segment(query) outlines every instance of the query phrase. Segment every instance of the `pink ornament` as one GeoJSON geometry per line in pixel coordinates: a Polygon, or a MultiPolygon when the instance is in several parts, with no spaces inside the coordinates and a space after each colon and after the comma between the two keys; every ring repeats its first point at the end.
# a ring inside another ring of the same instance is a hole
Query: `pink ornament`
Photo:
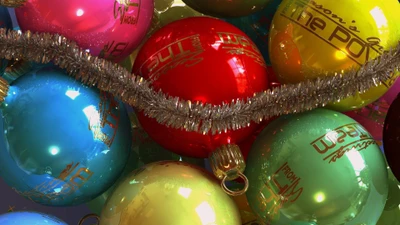
{"type": "Polygon", "coordinates": [[[99,56],[106,58],[115,62],[119,62],[132,53],[139,45],[146,34],[150,26],[154,10],[154,0],[28,0],[24,6],[15,9],[19,25],[22,31],[57,33],[66,37],[71,40],[75,41],[82,49],[89,49],[92,55],[99,56]]]}
{"type": "Polygon", "coordinates": [[[386,117],[387,112],[391,104],[400,92],[400,79],[397,79],[392,86],[385,95],[375,102],[370,104],[365,107],[355,111],[346,112],[345,114],[352,118],[358,122],[365,127],[378,143],[380,145],[382,145],[382,141],[384,121],[386,117]]]}

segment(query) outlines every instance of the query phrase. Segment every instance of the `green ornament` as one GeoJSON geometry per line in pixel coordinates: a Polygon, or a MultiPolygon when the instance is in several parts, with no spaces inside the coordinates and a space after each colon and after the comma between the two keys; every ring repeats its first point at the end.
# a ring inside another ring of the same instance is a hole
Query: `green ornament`
{"type": "Polygon", "coordinates": [[[133,112],[129,115],[130,117],[133,132],[132,150],[128,162],[125,168],[117,182],[114,185],[101,195],[91,201],[87,203],[88,208],[95,214],[100,215],[103,207],[106,201],[120,181],[122,180],[133,171],[147,164],[160,161],[173,160],[178,161],[182,161],[196,165],[204,168],[205,164],[204,159],[191,158],[187,157],[182,157],[171,152],[165,149],[152,140],[148,135],[142,128],[139,123],[137,118],[133,112]]]}
{"type": "Polygon", "coordinates": [[[387,201],[385,207],[385,208],[376,225],[399,225],[400,223],[400,183],[395,177],[393,173],[388,166],[389,180],[388,178],[389,186],[389,191],[387,201]]]}
{"type": "Polygon", "coordinates": [[[247,165],[245,173],[249,181],[250,186],[247,192],[247,198],[252,209],[264,222],[276,225],[292,225],[301,222],[338,225],[375,225],[383,211],[388,193],[387,173],[385,160],[379,148],[372,137],[360,124],[343,114],[325,109],[318,109],[308,112],[281,117],[274,121],[263,130],[254,143],[247,159],[247,165]]]}
{"type": "Polygon", "coordinates": [[[273,0],[183,0],[184,3],[195,10],[201,13],[212,16],[222,18],[237,17],[241,17],[249,15],[259,11],[265,8],[273,0]]]}

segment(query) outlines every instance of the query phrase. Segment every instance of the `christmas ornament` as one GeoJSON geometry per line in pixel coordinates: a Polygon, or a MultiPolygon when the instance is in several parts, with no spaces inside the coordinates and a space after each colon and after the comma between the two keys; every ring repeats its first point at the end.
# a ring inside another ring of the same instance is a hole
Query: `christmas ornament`
{"type": "MultiPolygon", "coordinates": [[[[269,52],[271,61],[279,80],[283,83],[297,83],[306,79],[312,79],[325,74],[333,74],[359,67],[366,62],[375,58],[396,45],[400,34],[400,17],[398,13],[400,6],[397,0],[363,0],[361,4],[359,0],[342,0],[338,1],[324,0],[284,0],[275,14],[272,24],[270,34],[269,52]]],[[[364,93],[360,93],[348,98],[344,93],[341,102],[330,104],[327,107],[340,111],[348,111],[360,108],[374,102],[385,93],[390,86],[388,80],[382,80],[383,84],[376,86],[364,93]]]]}
{"type": "Polygon", "coordinates": [[[53,216],[42,213],[25,211],[20,211],[16,212],[13,212],[7,213],[0,215],[0,224],[5,225],[24,225],[22,224],[31,225],[68,225],[68,224],[53,216]]]}
{"type": "Polygon", "coordinates": [[[129,174],[117,187],[106,203],[101,215],[100,225],[119,225],[138,224],[155,225],[164,224],[185,225],[189,224],[194,225],[212,224],[225,225],[240,225],[240,215],[234,203],[221,189],[216,181],[204,170],[199,167],[184,162],[168,161],[149,164],[129,174]]]}
{"type": "MultiPolygon", "coordinates": [[[[0,28],[12,29],[12,23],[10,15],[6,7],[4,7],[0,6],[0,28]]],[[[4,59],[1,59],[0,62],[0,76],[2,76],[4,72],[7,65],[8,61],[4,59]]]]}
{"type": "Polygon", "coordinates": [[[384,121],[386,117],[389,107],[400,91],[400,79],[397,79],[394,83],[389,89],[388,92],[377,101],[370,104],[358,110],[354,111],[346,112],[345,114],[360,123],[370,133],[380,146],[382,145],[382,141],[384,121]]]}
{"type": "Polygon", "coordinates": [[[255,13],[244,17],[223,19],[228,22],[234,25],[239,28],[245,33],[249,36],[259,49],[263,56],[265,60],[267,65],[271,65],[269,57],[268,46],[269,32],[272,19],[278,7],[282,0],[271,0],[266,6],[263,10],[255,13]]]}
{"type": "Polygon", "coordinates": [[[388,180],[389,184],[389,188],[388,197],[386,203],[385,208],[376,225],[398,225],[400,220],[400,183],[395,177],[390,168],[388,167],[389,178],[388,180]]]}
{"type": "Polygon", "coordinates": [[[160,146],[149,137],[142,128],[136,117],[134,112],[129,113],[132,127],[132,148],[131,153],[125,168],[117,182],[116,181],[114,185],[101,195],[87,204],[91,211],[99,215],[101,214],[101,211],[106,201],[119,182],[122,180],[134,170],[147,164],[159,161],[171,160],[187,162],[197,166],[204,167],[204,160],[194,158],[182,157],[171,152],[165,149],[160,146]]]}
{"type": "MultiPolygon", "coordinates": [[[[249,205],[246,195],[239,195],[237,196],[231,196],[236,205],[239,210],[241,218],[242,225],[262,225],[262,224],[257,218],[254,214],[252,210],[249,205]]],[[[240,190],[243,188],[242,187],[238,185],[234,185],[233,190],[238,189],[236,190],[240,190]]]]}
{"type": "Polygon", "coordinates": [[[278,225],[287,225],[296,222],[323,224],[370,225],[375,225],[384,208],[388,190],[386,164],[383,156],[375,141],[363,127],[352,119],[340,113],[324,109],[317,109],[305,113],[282,116],[268,125],[255,141],[248,156],[245,174],[248,178],[250,185],[246,193],[250,206],[256,214],[266,222],[278,225]]]}
{"type": "Polygon", "coordinates": [[[139,46],[140,42],[145,36],[150,26],[154,7],[153,0],[104,0],[100,1],[96,0],[87,0],[85,1],[73,0],[66,1],[62,0],[28,0],[24,6],[15,9],[18,22],[22,31],[42,32],[57,33],[77,42],[80,47],[84,49],[88,49],[92,55],[98,56],[118,62],[129,56],[134,49],[139,46]]]}
{"type": "Polygon", "coordinates": [[[20,77],[12,83],[10,87],[3,81],[0,86],[1,94],[7,95],[1,107],[0,127],[2,131],[0,153],[0,176],[21,195],[39,204],[55,206],[62,206],[77,205],[90,201],[108,189],[116,180],[121,173],[127,161],[131,144],[131,133],[129,123],[129,119],[123,104],[108,94],[86,86],[65,74],[63,70],[52,67],[45,67],[20,77]]]}
{"type": "Polygon", "coordinates": [[[142,42],[141,46],[136,49],[130,56],[132,62],[134,62],[141,47],[150,36],[155,32],[169,23],[185,18],[192,17],[201,16],[205,16],[189,7],[181,0],[154,0],[154,12],[151,26],[145,38],[142,42]]]}
{"type": "Polygon", "coordinates": [[[383,135],[383,143],[384,151],[388,164],[397,180],[400,180],[400,165],[398,161],[400,157],[400,149],[399,151],[400,141],[399,137],[400,135],[400,113],[399,115],[400,107],[400,94],[392,103],[389,108],[384,124],[383,135]]]}
{"type": "Polygon", "coordinates": [[[261,10],[269,4],[271,0],[183,0],[183,2],[197,11],[209,15],[222,18],[229,17],[240,17],[249,15],[261,10]]]}
{"type": "MultiPolygon", "coordinates": [[[[195,102],[213,104],[228,103],[235,99],[244,99],[251,96],[256,92],[266,90],[268,86],[266,65],[259,51],[252,41],[242,32],[237,28],[221,20],[205,17],[192,17],[173,22],[157,31],[145,44],[140,50],[133,67],[133,73],[142,76],[150,81],[152,86],[157,90],[161,90],[170,96],[177,97],[195,102]]],[[[146,116],[141,111],[138,118],[144,129],[152,139],[165,148],[183,156],[206,158],[211,152],[222,151],[222,155],[240,156],[240,151],[233,144],[242,141],[258,128],[256,124],[244,124],[240,127],[235,127],[235,130],[215,135],[207,130],[202,134],[179,129],[169,128],[146,116]],[[237,152],[237,154],[225,154],[230,150],[237,152]],[[224,148],[225,144],[232,144],[232,147],[224,148]]],[[[232,176],[228,180],[237,179],[239,175],[231,172],[232,176]]],[[[230,166],[225,165],[222,170],[231,170],[230,166]]],[[[173,123],[175,118],[165,118],[173,123]]],[[[223,180],[224,175],[216,175],[223,180]]],[[[153,110],[154,114],[161,113],[153,110]]],[[[220,153],[215,153],[215,158],[220,153]]],[[[242,160],[232,159],[237,162],[242,160]]]]}

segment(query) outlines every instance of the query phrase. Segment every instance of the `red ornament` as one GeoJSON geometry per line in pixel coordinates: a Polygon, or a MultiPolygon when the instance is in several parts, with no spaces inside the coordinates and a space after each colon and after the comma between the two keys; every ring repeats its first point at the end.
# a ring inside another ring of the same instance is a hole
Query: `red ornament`
{"type": "MultiPolygon", "coordinates": [[[[221,20],[205,17],[191,17],[168,24],[153,35],[144,45],[138,54],[132,72],[151,81],[153,86],[156,90],[161,89],[164,93],[194,102],[198,101],[213,104],[229,103],[234,99],[244,99],[251,96],[255,93],[268,89],[268,81],[266,65],[261,54],[253,42],[242,31],[230,24],[221,20]]],[[[251,135],[258,127],[255,123],[246,128],[217,135],[203,135],[193,132],[170,128],[159,124],[153,119],[147,117],[139,112],[138,119],[149,136],[165,148],[183,156],[206,158],[215,148],[228,143],[237,143],[251,135]]]]}

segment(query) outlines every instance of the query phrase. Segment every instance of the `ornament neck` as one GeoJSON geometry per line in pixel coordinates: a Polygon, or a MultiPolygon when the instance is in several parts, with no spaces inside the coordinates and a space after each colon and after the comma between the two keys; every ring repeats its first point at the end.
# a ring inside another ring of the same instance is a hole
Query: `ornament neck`
{"type": "Polygon", "coordinates": [[[249,185],[247,177],[243,173],[245,169],[246,165],[242,154],[240,150],[239,146],[232,144],[228,144],[220,147],[213,151],[209,157],[210,161],[211,167],[215,176],[221,180],[221,186],[226,193],[233,196],[243,195],[247,190],[249,185]],[[234,180],[240,177],[244,180],[244,189],[237,191],[233,191],[228,188],[224,182],[234,180]]]}
{"type": "Polygon", "coordinates": [[[0,103],[4,102],[4,101],[8,94],[9,89],[9,85],[7,81],[4,78],[0,77],[0,103]]]}

